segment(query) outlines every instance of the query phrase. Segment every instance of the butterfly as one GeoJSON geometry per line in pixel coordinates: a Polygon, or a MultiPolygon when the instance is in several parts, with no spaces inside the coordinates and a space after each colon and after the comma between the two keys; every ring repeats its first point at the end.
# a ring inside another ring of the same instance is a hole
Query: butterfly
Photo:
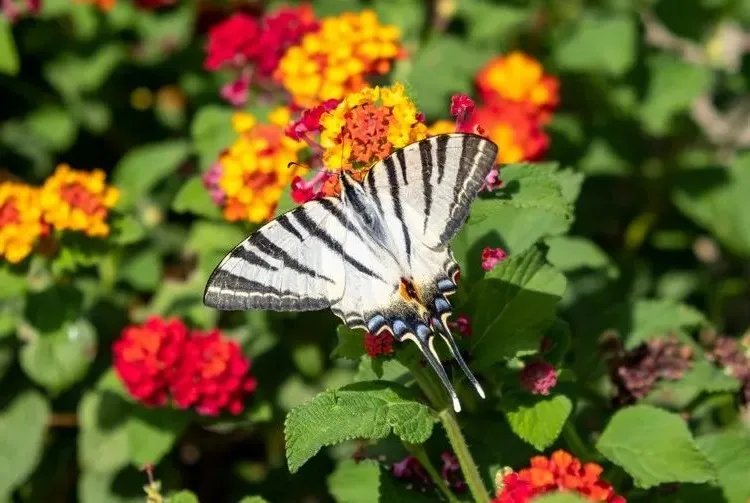
{"type": "Polygon", "coordinates": [[[398,342],[407,340],[414,342],[444,384],[457,413],[461,409],[460,402],[434,347],[435,335],[442,339],[480,396],[484,398],[484,391],[464,361],[448,327],[452,307],[447,297],[456,291],[459,268],[448,244],[468,218],[471,204],[478,194],[495,162],[498,147],[486,138],[473,134],[454,133],[432,136],[395,151],[372,167],[361,182],[342,171],[340,196],[312,200],[275,218],[238,245],[221,261],[209,278],[204,295],[205,305],[223,310],[248,310],[303,311],[329,309],[351,328],[363,328],[378,336],[389,330],[398,342]]]}

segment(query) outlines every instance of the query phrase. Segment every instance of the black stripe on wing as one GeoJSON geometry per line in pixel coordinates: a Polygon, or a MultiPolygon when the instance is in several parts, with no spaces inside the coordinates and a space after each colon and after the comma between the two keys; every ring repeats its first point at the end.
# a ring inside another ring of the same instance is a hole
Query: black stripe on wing
{"type": "Polygon", "coordinates": [[[284,311],[300,311],[324,309],[330,305],[329,301],[323,298],[301,297],[295,292],[287,291],[280,291],[262,283],[231,274],[228,270],[216,269],[212,275],[204,295],[204,304],[220,309],[230,309],[234,310],[240,307],[245,310],[256,309],[268,309],[284,311]]]}

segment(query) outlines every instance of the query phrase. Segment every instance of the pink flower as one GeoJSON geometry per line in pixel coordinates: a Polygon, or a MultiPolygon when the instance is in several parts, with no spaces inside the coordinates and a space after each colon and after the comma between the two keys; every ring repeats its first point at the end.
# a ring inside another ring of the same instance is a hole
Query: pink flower
{"type": "Polygon", "coordinates": [[[304,140],[307,133],[315,132],[321,130],[320,119],[323,114],[336,108],[341,100],[329,99],[319,105],[309,109],[304,110],[300,118],[296,121],[289,125],[285,132],[289,137],[295,140],[304,140]]]}
{"type": "Polygon", "coordinates": [[[235,80],[224,85],[221,89],[220,94],[227,102],[236,107],[241,107],[246,103],[249,95],[250,79],[250,75],[244,71],[235,80]]]}
{"type": "Polygon", "coordinates": [[[222,176],[222,164],[216,161],[211,167],[203,176],[203,185],[208,189],[210,196],[214,203],[221,206],[225,199],[226,195],[219,185],[220,180],[222,176]]]}
{"type": "Polygon", "coordinates": [[[458,331],[462,336],[468,337],[472,335],[470,320],[466,315],[460,314],[454,321],[449,323],[449,327],[454,329],[458,331]]]}
{"type": "Polygon", "coordinates": [[[495,248],[485,247],[481,254],[482,267],[485,271],[489,271],[493,269],[498,263],[503,261],[509,256],[503,249],[499,248],[495,248]]]}
{"type": "Polygon", "coordinates": [[[291,194],[294,201],[298,204],[302,204],[315,198],[315,192],[312,186],[307,183],[302,177],[296,175],[291,184],[291,194]]]}
{"type": "Polygon", "coordinates": [[[443,463],[441,471],[441,477],[450,488],[451,489],[457,492],[461,492],[466,489],[466,484],[462,477],[458,461],[455,455],[450,452],[446,451],[441,454],[441,459],[443,463]]]}
{"type": "Polygon", "coordinates": [[[546,362],[540,360],[536,360],[527,363],[520,373],[520,383],[522,388],[534,394],[548,395],[550,389],[554,388],[557,383],[557,373],[553,366],[546,362]]]}
{"type": "Polygon", "coordinates": [[[452,96],[450,110],[451,114],[456,120],[456,132],[473,132],[472,118],[475,107],[474,101],[465,94],[459,94],[452,96]]]}

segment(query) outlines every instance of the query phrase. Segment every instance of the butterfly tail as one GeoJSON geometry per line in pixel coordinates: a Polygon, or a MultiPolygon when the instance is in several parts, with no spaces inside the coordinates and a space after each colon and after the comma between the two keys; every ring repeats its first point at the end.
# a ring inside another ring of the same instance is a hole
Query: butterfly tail
{"type": "Polygon", "coordinates": [[[413,340],[427,361],[434,370],[451,398],[454,409],[457,413],[461,411],[461,406],[458,397],[440,360],[434,347],[434,333],[425,325],[421,324],[417,326],[416,334],[409,334],[405,337],[413,340]]]}
{"type": "Polygon", "coordinates": [[[478,381],[465,362],[446,323],[444,323],[435,317],[432,317],[432,323],[433,327],[445,342],[449,348],[453,356],[469,380],[475,388],[480,397],[484,399],[486,395],[478,381]]]}

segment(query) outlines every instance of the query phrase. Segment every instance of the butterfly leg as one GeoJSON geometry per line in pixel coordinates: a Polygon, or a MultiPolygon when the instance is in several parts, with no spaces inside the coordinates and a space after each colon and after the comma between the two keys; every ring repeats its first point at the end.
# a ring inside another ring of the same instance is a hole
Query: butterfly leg
{"type": "Polygon", "coordinates": [[[443,314],[443,321],[442,321],[435,317],[432,318],[432,323],[433,327],[449,347],[450,351],[469,380],[473,385],[481,398],[485,399],[485,394],[480,384],[463,359],[461,354],[450,331],[447,326],[447,318],[448,314],[443,314]]]}

